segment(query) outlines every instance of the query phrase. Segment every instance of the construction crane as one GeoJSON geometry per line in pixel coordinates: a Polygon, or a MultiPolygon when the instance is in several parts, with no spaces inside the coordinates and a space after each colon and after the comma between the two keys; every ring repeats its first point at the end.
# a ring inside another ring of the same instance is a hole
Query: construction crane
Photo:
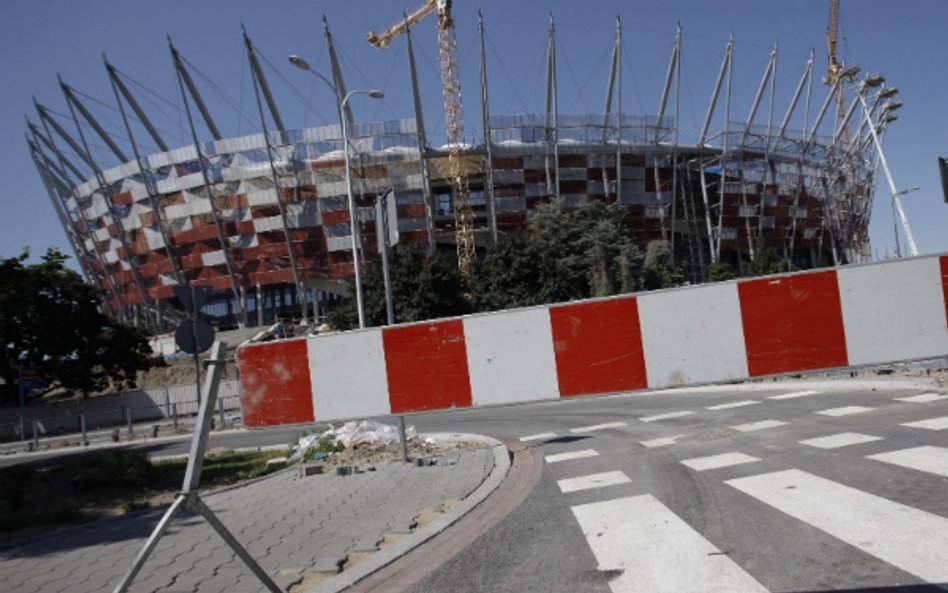
{"type": "MultiPolygon", "coordinates": [[[[843,84],[835,85],[841,76],[848,76],[844,65],[838,60],[837,47],[839,12],[839,0],[831,0],[829,25],[826,29],[828,56],[827,74],[823,79],[823,83],[834,89],[837,120],[837,128],[844,124],[845,113],[843,84]]],[[[848,130],[843,129],[840,135],[844,142],[848,139],[848,130]]]]}
{"type": "Polygon", "coordinates": [[[462,276],[467,277],[471,262],[475,259],[475,246],[473,228],[473,217],[467,173],[461,158],[464,136],[459,67],[457,57],[457,47],[454,23],[451,13],[451,0],[427,0],[424,4],[409,14],[404,19],[378,34],[368,32],[368,41],[377,48],[387,48],[393,39],[432,13],[438,13],[437,27],[445,123],[448,148],[448,159],[447,170],[441,173],[451,182],[453,210],[455,223],[458,264],[462,276]]]}

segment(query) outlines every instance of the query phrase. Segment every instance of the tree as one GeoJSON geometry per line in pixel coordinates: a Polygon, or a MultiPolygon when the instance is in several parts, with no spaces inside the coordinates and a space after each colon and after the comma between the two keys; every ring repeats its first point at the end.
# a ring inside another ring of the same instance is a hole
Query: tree
{"type": "Polygon", "coordinates": [[[758,237],[754,253],[754,258],[744,266],[744,276],[752,277],[783,273],[793,271],[794,268],[791,262],[778,256],[775,250],[767,246],[762,237],[758,237]]]}
{"type": "Polygon", "coordinates": [[[654,240],[647,244],[643,272],[643,282],[645,290],[654,290],[679,286],[684,282],[684,277],[679,267],[675,264],[670,245],[667,240],[654,240]]]}
{"type": "Polygon", "coordinates": [[[711,264],[708,269],[707,276],[707,282],[719,282],[733,279],[737,276],[728,264],[719,261],[711,264]]]}
{"type": "Polygon", "coordinates": [[[51,247],[38,264],[25,265],[30,253],[26,250],[18,257],[0,260],[0,343],[2,350],[0,357],[0,398],[12,404],[19,401],[19,371],[22,366],[41,366],[49,382],[49,387],[44,393],[56,389],[71,393],[80,392],[83,396],[113,386],[121,388],[133,385],[137,371],[162,363],[153,356],[146,337],[140,330],[112,322],[101,311],[99,294],[96,288],[85,283],[79,275],[65,267],[66,256],[51,247]]]}
{"type": "Polygon", "coordinates": [[[473,266],[470,280],[472,304],[477,311],[486,311],[551,303],[635,291],[639,286],[642,256],[624,222],[628,210],[618,204],[606,205],[600,202],[591,202],[574,209],[565,209],[559,201],[538,207],[530,224],[526,229],[503,237],[488,253],[484,260],[473,266]]]}
{"type": "MultiPolygon", "coordinates": [[[[423,246],[417,244],[397,245],[390,253],[390,271],[396,322],[410,322],[459,315],[469,312],[470,308],[464,298],[460,277],[456,267],[440,252],[428,257],[423,246]]],[[[381,326],[387,322],[383,271],[380,262],[375,263],[363,277],[363,296],[366,326],[381,326]]],[[[358,319],[355,298],[346,300],[328,315],[329,326],[342,330],[358,327],[358,319]]],[[[354,282],[350,282],[350,294],[354,294],[354,282]]]]}

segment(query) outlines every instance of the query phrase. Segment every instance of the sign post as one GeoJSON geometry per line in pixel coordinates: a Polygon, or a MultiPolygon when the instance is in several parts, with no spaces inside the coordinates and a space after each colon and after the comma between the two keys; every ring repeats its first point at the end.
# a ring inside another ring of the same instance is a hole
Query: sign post
{"type": "MultiPolygon", "coordinates": [[[[19,368],[20,423],[20,436],[23,441],[27,441],[25,428],[26,424],[25,417],[26,395],[29,391],[46,389],[49,384],[42,366],[38,365],[24,365],[19,368]]],[[[33,428],[35,434],[35,422],[33,428]]]]}
{"type": "Polygon", "coordinates": [[[394,310],[388,254],[389,248],[398,243],[399,237],[396,201],[394,189],[391,189],[377,197],[375,205],[376,215],[376,226],[378,242],[378,250],[382,257],[384,282],[386,301],[387,325],[394,325],[394,310]]]}
{"type": "Polygon", "coordinates": [[[212,345],[214,337],[214,330],[207,322],[199,317],[201,308],[214,291],[207,287],[196,287],[192,285],[177,285],[172,288],[176,296],[188,312],[190,319],[184,321],[178,325],[175,334],[175,341],[182,351],[194,355],[194,359],[196,378],[196,395],[199,405],[201,400],[200,364],[198,355],[208,349],[212,345]]]}

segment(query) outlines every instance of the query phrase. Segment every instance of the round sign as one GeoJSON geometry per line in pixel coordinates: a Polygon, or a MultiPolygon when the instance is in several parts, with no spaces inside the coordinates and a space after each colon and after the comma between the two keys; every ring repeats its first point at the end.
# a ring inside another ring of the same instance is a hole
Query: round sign
{"type": "Polygon", "coordinates": [[[177,345],[185,352],[189,354],[202,353],[208,350],[213,343],[215,333],[212,327],[203,319],[199,319],[195,321],[187,320],[180,323],[177,328],[175,334],[175,340],[177,345]]]}

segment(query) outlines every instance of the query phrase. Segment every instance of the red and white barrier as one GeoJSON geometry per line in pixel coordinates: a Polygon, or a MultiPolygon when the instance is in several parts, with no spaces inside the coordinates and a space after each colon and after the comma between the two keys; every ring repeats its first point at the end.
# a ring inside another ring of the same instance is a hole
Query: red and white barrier
{"type": "Polygon", "coordinates": [[[496,405],[744,379],[755,377],[948,356],[948,254],[691,287],[359,331],[241,346],[237,354],[243,392],[244,420],[248,427],[354,418],[461,407],[496,405]]]}

